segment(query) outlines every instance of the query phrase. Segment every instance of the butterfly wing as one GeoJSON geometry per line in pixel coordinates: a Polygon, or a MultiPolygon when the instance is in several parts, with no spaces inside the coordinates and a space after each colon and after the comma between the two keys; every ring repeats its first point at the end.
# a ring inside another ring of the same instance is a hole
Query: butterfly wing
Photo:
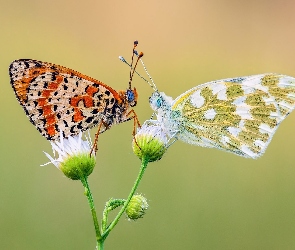
{"type": "Polygon", "coordinates": [[[104,118],[111,116],[117,105],[121,100],[119,94],[113,89],[101,82],[70,69],[54,64],[28,59],[21,59],[12,62],[9,68],[11,83],[16,95],[17,99],[24,109],[32,124],[38,129],[41,134],[49,140],[54,140],[58,139],[60,130],[62,130],[65,137],[75,135],[94,126],[104,118]]]}
{"type": "Polygon", "coordinates": [[[188,143],[195,144],[200,146],[217,148],[223,150],[234,153],[241,156],[251,158],[256,158],[262,155],[267,147],[278,126],[295,107],[295,78],[283,75],[275,74],[265,74],[259,75],[221,80],[207,83],[196,87],[184,93],[175,100],[172,107],[172,111],[176,113],[180,113],[181,120],[179,122],[180,131],[178,138],[188,143]]]}

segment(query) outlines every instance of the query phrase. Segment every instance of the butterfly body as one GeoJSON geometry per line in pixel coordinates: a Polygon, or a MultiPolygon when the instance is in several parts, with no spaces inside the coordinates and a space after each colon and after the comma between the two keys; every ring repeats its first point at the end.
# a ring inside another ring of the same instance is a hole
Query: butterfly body
{"type": "Polygon", "coordinates": [[[20,59],[12,62],[9,68],[11,83],[16,95],[17,99],[24,109],[32,124],[38,129],[41,134],[49,140],[55,140],[59,138],[60,131],[63,131],[63,136],[66,137],[76,135],[81,131],[85,131],[100,123],[101,127],[99,132],[101,133],[108,129],[113,125],[130,120],[131,107],[135,106],[137,101],[137,93],[135,88],[117,92],[107,85],[99,81],[75,71],[62,66],[30,59],[20,59]]]}
{"type": "Polygon", "coordinates": [[[158,92],[154,92],[150,99],[150,104],[157,116],[157,120],[151,120],[155,123],[160,124],[170,137],[174,137],[185,142],[196,145],[206,147],[216,148],[248,158],[257,158],[263,154],[280,123],[295,108],[295,78],[283,75],[270,73],[266,74],[235,78],[231,78],[207,83],[197,86],[189,90],[182,94],[174,100],[163,93],[158,92]]]}

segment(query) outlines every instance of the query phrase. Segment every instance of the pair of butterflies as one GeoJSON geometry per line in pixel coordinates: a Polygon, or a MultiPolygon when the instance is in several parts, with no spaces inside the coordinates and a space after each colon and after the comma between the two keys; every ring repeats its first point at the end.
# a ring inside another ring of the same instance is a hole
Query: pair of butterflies
{"type": "MultiPolygon", "coordinates": [[[[209,82],[195,87],[182,94],[174,100],[163,92],[159,92],[154,85],[154,92],[150,98],[149,102],[157,117],[157,119],[148,122],[162,127],[169,136],[195,145],[220,149],[248,158],[256,158],[262,155],[266,149],[279,125],[295,107],[295,77],[271,73],[244,77],[232,78],[209,82]]],[[[101,133],[108,129],[113,125],[137,118],[132,108],[136,105],[138,96],[135,88],[131,90],[131,83],[127,90],[117,92],[106,84],[68,68],[53,64],[30,59],[20,59],[12,62],[9,68],[11,83],[17,98],[31,122],[43,136],[50,140],[58,140],[60,130],[65,137],[76,135],[81,131],[85,131],[99,124],[101,133]]]]}

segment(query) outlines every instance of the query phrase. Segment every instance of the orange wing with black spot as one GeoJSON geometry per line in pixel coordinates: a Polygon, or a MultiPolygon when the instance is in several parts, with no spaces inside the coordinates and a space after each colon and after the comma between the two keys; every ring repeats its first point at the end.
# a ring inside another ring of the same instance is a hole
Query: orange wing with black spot
{"type": "Polygon", "coordinates": [[[125,97],[124,92],[120,94],[110,87],[99,81],[75,71],[62,66],[30,59],[20,59],[12,62],[9,68],[11,83],[18,101],[23,107],[32,124],[36,127],[41,134],[49,140],[58,140],[61,130],[64,137],[76,135],[81,131],[86,131],[102,121],[102,132],[110,127],[114,124],[128,120],[129,104],[125,97]]]}

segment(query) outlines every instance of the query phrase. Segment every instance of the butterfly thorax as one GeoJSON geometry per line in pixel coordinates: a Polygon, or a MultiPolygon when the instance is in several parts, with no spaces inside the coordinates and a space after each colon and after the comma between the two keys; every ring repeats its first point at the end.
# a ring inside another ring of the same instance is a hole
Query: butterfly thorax
{"type": "Polygon", "coordinates": [[[119,96],[120,98],[114,106],[114,110],[112,112],[113,115],[110,116],[108,125],[111,126],[111,125],[121,123],[128,120],[128,116],[130,111],[132,107],[136,106],[137,102],[138,95],[135,87],[132,91],[132,89],[128,89],[125,91],[119,91],[119,96]]]}

